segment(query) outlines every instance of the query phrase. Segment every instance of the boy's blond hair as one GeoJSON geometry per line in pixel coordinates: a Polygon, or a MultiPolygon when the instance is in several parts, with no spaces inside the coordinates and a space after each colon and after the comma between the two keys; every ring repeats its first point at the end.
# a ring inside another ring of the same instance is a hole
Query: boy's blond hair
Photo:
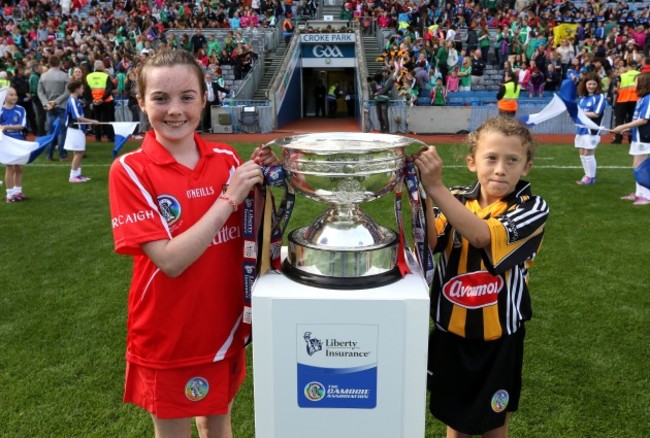
{"type": "Polygon", "coordinates": [[[526,148],[528,162],[532,161],[536,147],[529,129],[523,124],[515,118],[498,116],[488,119],[477,129],[468,135],[468,139],[469,155],[474,157],[480,137],[485,134],[492,132],[497,132],[507,136],[516,136],[520,138],[524,147],[526,148]]]}

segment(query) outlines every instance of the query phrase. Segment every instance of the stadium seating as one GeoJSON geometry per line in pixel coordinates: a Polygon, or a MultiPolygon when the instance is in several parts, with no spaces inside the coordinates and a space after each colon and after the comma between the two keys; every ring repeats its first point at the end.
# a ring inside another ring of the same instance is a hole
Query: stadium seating
{"type": "MultiPolygon", "coordinates": [[[[496,104],[497,100],[495,91],[466,91],[460,92],[448,93],[448,100],[447,104],[450,106],[479,106],[491,104],[496,104]]],[[[553,92],[545,91],[543,97],[528,97],[527,93],[522,91],[518,100],[520,106],[543,106],[549,103],[553,96],[553,92]]],[[[417,106],[430,106],[430,98],[426,97],[420,97],[417,102],[417,106]]]]}

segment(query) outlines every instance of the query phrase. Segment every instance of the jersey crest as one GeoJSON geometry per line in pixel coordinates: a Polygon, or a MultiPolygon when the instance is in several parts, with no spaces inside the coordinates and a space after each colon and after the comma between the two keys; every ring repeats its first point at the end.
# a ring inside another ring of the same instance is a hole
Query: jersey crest
{"type": "Polygon", "coordinates": [[[160,212],[167,223],[168,226],[170,226],[177,222],[180,219],[182,211],[181,206],[177,199],[170,195],[161,195],[157,197],[160,212]]]}

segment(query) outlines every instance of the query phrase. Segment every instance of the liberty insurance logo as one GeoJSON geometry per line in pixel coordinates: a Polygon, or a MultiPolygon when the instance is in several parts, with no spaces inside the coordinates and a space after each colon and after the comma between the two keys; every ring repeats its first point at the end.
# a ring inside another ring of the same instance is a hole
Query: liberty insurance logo
{"type": "Polygon", "coordinates": [[[322,341],[316,338],[311,338],[312,332],[305,332],[303,336],[306,343],[306,351],[310,357],[317,352],[322,350],[322,341]]]}

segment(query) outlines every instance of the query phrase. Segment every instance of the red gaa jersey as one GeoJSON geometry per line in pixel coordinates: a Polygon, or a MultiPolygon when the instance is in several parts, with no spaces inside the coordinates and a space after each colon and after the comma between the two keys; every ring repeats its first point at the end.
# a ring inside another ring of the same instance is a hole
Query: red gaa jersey
{"type": "Polygon", "coordinates": [[[177,278],[169,278],[141,250],[142,243],[171,239],[184,232],[199,220],[216,200],[241,162],[236,152],[228,145],[206,142],[196,134],[195,141],[200,153],[200,159],[193,170],[178,163],[166,149],[158,143],[153,132],[148,132],[141,148],[116,160],[110,169],[109,186],[112,227],[116,252],[134,256],[134,269],[128,304],[127,360],[150,368],[174,368],[218,361],[230,356],[243,348],[242,320],[243,300],[241,212],[233,213],[220,230],[216,230],[213,242],[200,257],[177,278]]]}

